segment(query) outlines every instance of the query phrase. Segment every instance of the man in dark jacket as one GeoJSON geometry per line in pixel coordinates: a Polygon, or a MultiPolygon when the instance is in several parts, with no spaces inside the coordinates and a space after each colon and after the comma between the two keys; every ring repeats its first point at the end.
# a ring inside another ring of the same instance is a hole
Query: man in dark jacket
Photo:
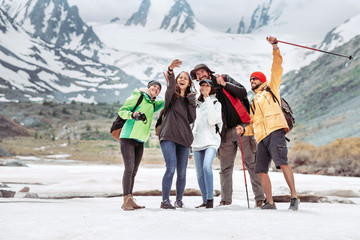
{"type": "Polygon", "coordinates": [[[265,199],[259,176],[254,171],[256,147],[256,142],[253,136],[241,136],[241,143],[236,131],[236,126],[241,125],[245,127],[250,122],[249,109],[249,103],[246,89],[239,83],[227,75],[220,76],[219,74],[213,75],[214,73],[204,64],[198,64],[191,72],[191,77],[199,81],[206,79],[211,79],[217,89],[216,97],[222,106],[223,123],[223,127],[220,134],[221,136],[221,144],[218,150],[218,156],[220,160],[221,169],[220,173],[221,195],[221,199],[220,206],[232,204],[232,198],[233,186],[232,177],[235,159],[238,147],[242,147],[245,164],[251,179],[252,187],[256,202],[255,207],[260,207],[265,199]],[[240,100],[241,104],[234,106],[234,101],[236,98],[240,100]]]}

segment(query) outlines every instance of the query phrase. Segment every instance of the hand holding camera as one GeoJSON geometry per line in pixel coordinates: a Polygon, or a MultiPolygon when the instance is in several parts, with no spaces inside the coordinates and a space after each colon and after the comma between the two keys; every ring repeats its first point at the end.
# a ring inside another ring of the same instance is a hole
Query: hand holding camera
{"type": "Polygon", "coordinates": [[[147,118],[145,114],[141,112],[136,112],[131,115],[134,120],[137,121],[143,121],[145,125],[147,122],[147,118]]]}

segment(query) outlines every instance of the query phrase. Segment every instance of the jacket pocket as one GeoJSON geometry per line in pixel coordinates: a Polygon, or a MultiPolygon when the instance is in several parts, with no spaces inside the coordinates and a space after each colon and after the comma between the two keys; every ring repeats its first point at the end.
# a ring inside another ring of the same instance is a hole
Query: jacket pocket
{"type": "Polygon", "coordinates": [[[264,113],[266,125],[269,129],[276,127],[283,126],[284,122],[283,121],[284,117],[282,112],[276,111],[270,111],[272,112],[267,112],[265,115],[264,113]]]}

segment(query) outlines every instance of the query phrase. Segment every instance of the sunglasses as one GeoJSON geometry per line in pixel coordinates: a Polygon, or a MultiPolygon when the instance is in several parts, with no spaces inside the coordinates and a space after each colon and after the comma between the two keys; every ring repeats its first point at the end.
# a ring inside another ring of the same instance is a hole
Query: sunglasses
{"type": "Polygon", "coordinates": [[[254,80],[258,80],[258,78],[256,77],[252,77],[251,76],[250,81],[254,80]]]}

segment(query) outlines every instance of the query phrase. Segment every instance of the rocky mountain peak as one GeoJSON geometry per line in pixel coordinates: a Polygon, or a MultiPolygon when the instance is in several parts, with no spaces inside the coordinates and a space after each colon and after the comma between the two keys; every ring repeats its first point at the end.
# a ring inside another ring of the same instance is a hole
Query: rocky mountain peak
{"type": "Polygon", "coordinates": [[[95,49],[102,48],[102,43],[92,29],[84,23],[79,15],[78,7],[74,6],[70,7],[67,0],[36,0],[38,1],[28,0],[27,2],[6,0],[8,1],[3,1],[3,6],[7,8],[11,17],[28,32],[34,36],[39,38],[58,47],[69,48],[69,49],[81,51],[83,49],[95,49]]]}
{"type": "Polygon", "coordinates": [[[180,32],[184,32],[188,29],[195,29],[194,14],[190,6],[187,2],[186,0],[177,0],[170,10],[169,14],[165,16],[160,28],[163,29],[167,29],[171,31],[172,32],[178,31],[180,32]]]}
{"type": "Polygon", "coordinates": [[[251,33],[260,28],[268,25],[270,19],[270,15],[269,10],[271,6],[272,2],[272,0],[270,0],[269,3],[265,3],[258,5],[258,6],[254,11],[251,18],[250,22],[251,23],[247,25],[243,16],[239,24],[237,33],[240,34],[251,33]]]}
{"type": "Polygon", "coordinates": [[[127,21],[125,25],[127,26],[136,25],[140,25],[145,26],[147,21],[147,18],[148,14],[151,4],[150,0],[143,0],[137,12],[132,15],[127,21]]]}
{"type": "Polygon", "coordinates": [[[125,24],[127,26],[135,26],[152,27],[160,29],[168,30],[171,32],[184,32],[189,29],[195,29],[195,17],[193,12],[190,6],[186,0],[161,1],[157,0],[143,0],[137,12],[136,12],[129,18],[125,24]]]}

